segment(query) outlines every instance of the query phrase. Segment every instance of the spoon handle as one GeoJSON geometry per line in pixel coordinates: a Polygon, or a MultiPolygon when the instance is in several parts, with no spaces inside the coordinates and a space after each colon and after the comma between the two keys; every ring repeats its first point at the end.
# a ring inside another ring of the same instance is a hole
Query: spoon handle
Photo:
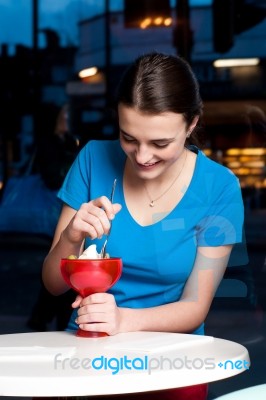
{"type": "Polygon", "coordinates": [[[112,188],[111,196],[110,197],[111,203],[113,203],[115,190],[117,181],[117,179],[114,179],[113,185],[112,188]]]}
{"type": "MultiPolygon", "coordinates": [[[[112,226],[112,222],[110,222],[110,228],[105,241],[102,248],[100,253],[101,257],[101,258],[105,258],[106,254],[106,247],[107,243],[111,230],[112,226]]],[[[117,179],[115,179],[113,183],[110,199],[111,203],[113,203],[115,190],[117,181],[117,179]]]]}

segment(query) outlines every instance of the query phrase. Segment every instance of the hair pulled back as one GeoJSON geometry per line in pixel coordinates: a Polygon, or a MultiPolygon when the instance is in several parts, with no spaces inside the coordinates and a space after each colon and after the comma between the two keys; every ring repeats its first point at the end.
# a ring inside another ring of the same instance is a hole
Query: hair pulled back
{"type": "Polygon", "coordinates": [[[195,116],[201,116],[202,112],[202,102],[199,90],[199,86],[196,78],[188,63],[183,59],[177,56],[153,52],[139,57],[126,70],[119,85],[117,95],[117,104],[123,104],[129,107],[133,107],[144,113],[155,115],[167,112],[179,113],[183,115],[188,125],[192,122],[195,116]]]}

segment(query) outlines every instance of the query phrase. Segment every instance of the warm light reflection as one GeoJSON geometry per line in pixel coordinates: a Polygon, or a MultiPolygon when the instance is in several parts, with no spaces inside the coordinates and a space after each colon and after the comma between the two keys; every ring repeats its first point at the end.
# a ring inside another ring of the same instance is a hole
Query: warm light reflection
{"type": "Polygon", "coordinates": [[[266,179],[263,181],[256,181],[254,185],[257,189],[259,189],[266,188],[266,179]]]}
{"type": "Polygon", "coordinates": [[[213,64],[215,68],[233,67],[246,66],[256,66],[260,63],[260,59],[258,58],[244,58],[242,59],[221,59],[215,60],[213,64]]]}
{"type": "Polygon", "coordinates": [[[261,175],[262,171],[261,169],[251,168],[243,167],[239,167],[241,168],[231,168],[233,172],[237,175],[261,175]]]}
{"type": "Polygon", "coordinates": [[[264,168],[265,163],[264,162],[263,160],[259,161],[250,161],[245,163],[245,164],[247,167],[256,168],[262,168],[260,169],[264,168]]]}
{"type": "Polygon", "coordinates": [[[266,155],[266,149],[262,148],[245,148],[244,150],[243,148],[241,154],[246,155],[250,155],[255,156],[255,155],[259,156],[266,155]]]}
{"type": "Polygon", "coordinates": [[[239,175],[250,175],[250,169],[248,168],[241,167],[243,168],[239,168],[235,170],[236,174],[239,175]]]}
{"type": "Polygon", "coordinates": [[[161,26],[165,26],[167,27],[171,25],[172,23],[172,18],[164,18],[160,16],[153,18],[152,20],[149,16],[149,18],[146,18],[140,22],[140,27],[141,29],[145,29],[152,26],[158,27],[161,26]]]}
{"type": "Polygon", "coordinates": [[[172,23],[172,18],[168,17],[170,18],[166,18],[164,21],[164,25],[166,26],[170,26],[172,23]]]}
{"type": "Polygon", "coordinates": [[[232,148],[227,150],[226,149],[226,154],[229,155],[236,156],[241,154],[240,151],[241,153],[241,149],[232,148]]]}
{"type": "MultiPolygon", "coordinates": [[[[250,161],[250,156],[241,156],[240,155],[239,160],[241,163],[245,163],[250,161]]],[[[254,158],[257,159],[257,157],[254,158]]]]}
{"type": "Polygon", "coordinates": [[[152,21],[151,18],[145,18],[140,24],[140,28],[142,29],[146,29],[147,27],[151,25],[152,21]]]}
{"type": "Polygon", "coordinates": [[[162,25],[163,23],[163,18],[161,17],[156,17],[154,20],[154,24],[158,26],[158,25],[162,25]]]}
{"type": "Polygon", "coordinates": [[[229,155],[251,155],[253,156],[258,155],[256,156],[266,155],[266,149],[257,147],[259,148],[245,148],[241,149],[237,148],[233,148],[226,150],[226,154],[229,155]]]}
{"type": "Polygon", "coordinates": [[[212,152],[212,150],[210,149],[204,149],[204,154],[205,152],[206,156],[211,156],[212,152]]]}
{"type": "Polygon", "coordinates": [[[91,68],[87,68],[80,71],[79,74],[78,74],[81,79],[87,78],[93,76],[95,76],[98,72],[98,68],[96,67],[89,67],[91,68]]]}
{"type": "Polygon", "coordinates": [[[237,168],[241,166],[241,163],[237,161],[233,161],[235,162],[229,162],[228,161],[227,166],[232,169],[233,168],[237,168]]]}
{"type": "Polygon", "coordinates": [[[204,153],[211,158],[218,162],[223,164],[231,170],[235,175],[239,177],[241,188],[248,188],[265,189],[266,187],[265,169],[266,163],[266,148],[229,148],[223,152],[220,150],[213,151],[212,149],[204,149],[204,153]]]}

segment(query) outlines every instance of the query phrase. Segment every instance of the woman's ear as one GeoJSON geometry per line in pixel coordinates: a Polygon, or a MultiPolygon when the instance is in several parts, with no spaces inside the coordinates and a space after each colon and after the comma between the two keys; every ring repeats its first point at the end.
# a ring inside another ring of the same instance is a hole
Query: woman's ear
{"type": "Polygon", "coordinates": [[[193,119],[192,123],[190,124],[189,129],[188,131],[191,132],[193,131],[197,124],[199,120],[199,116],[195,116],[193,119]]]}

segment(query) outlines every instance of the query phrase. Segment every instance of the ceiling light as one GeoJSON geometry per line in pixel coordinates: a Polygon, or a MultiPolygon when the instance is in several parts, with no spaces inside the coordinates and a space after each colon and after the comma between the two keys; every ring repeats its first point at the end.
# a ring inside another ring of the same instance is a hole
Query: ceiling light
{"type": "Polygon", "coordinates": [[[79,75],[80,78],[87,78],[95,75],[99,72],[98,71],[97,67],[89,67],[91,68],[87,68],[80,71],[78,75],[79,75]]]}
{"type": "Polygon", "coordinates": [[[219,59],[213,62],[214,67],[219,68],[229,67],[248,66],[255,66],[259,64],[260,60],[259,58],[244,58],[240,59],[219,59]]]}

